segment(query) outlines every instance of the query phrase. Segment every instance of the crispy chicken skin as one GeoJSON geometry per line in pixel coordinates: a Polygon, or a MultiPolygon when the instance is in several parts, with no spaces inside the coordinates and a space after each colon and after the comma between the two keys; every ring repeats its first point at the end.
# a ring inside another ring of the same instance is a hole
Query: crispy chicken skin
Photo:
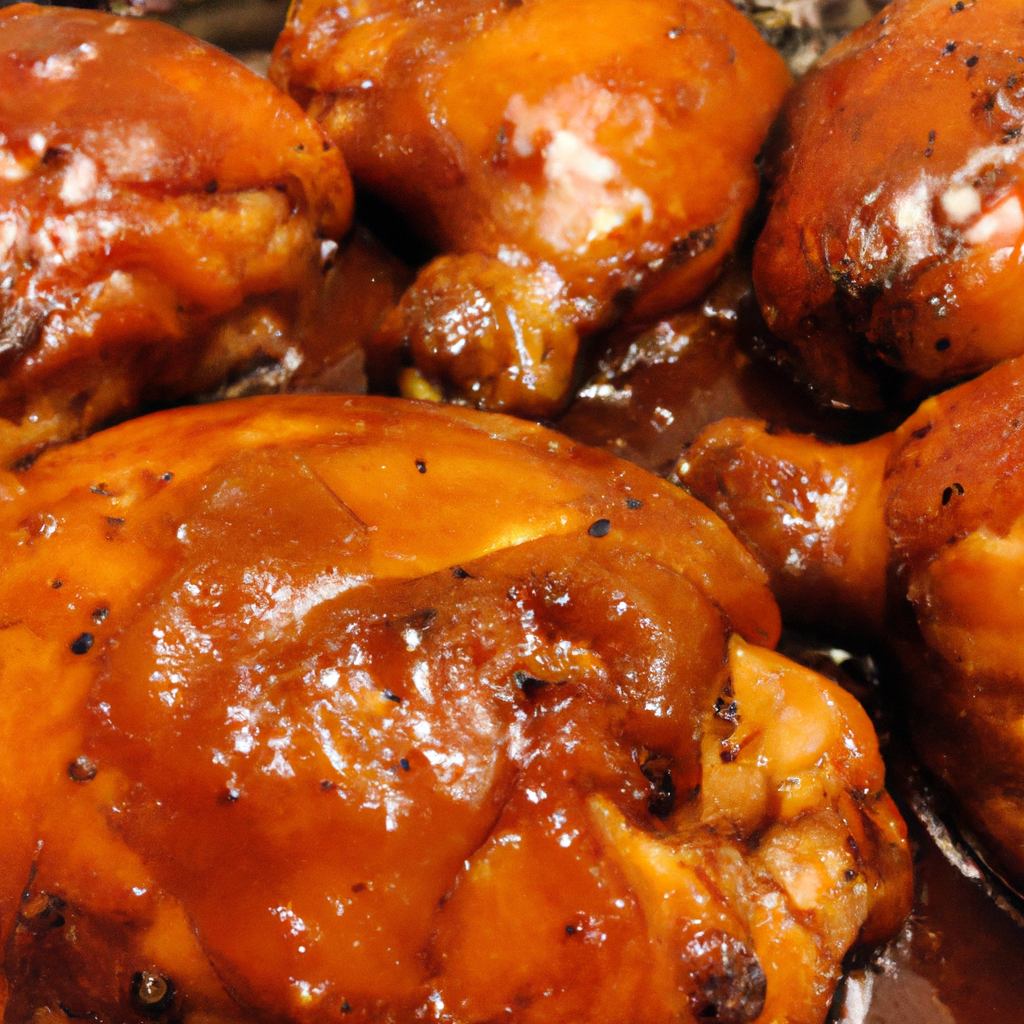
{"type": "Polygon", "coordinates": [[[1024,352],[1024,325],[1017,303],[1024,280],[1021,255],[1024,239],[1024,28],[1018,4],[996,0],[952,4],[946,0],[897,0],[831,50],[799,83],[786,102],[766,166],[772,185],[772,208],[755,253],[754,281],[769,325],[794,350],[799,371],[826,399],[863,408],[879,407],[887,389],[918,399],[937,384],[955,381],[1024,352]],[[894,371],[883,388],[878,381],[894,371]]]}
{"type": "Polygon", "coordinates": [[[821,1023],[848,947],[888,935],[910,907],[910,866],[902,824],[883,787],[883,768],[870,720],[845,690],[772,652],[780,620],[761,571],[719,520],[684,492],[628,464],[521,421],[424,404],[333,396],[272,396],[153,415],[45,453],[24,473],[0,475],[0,525],[7,551],[0,572],[0,918],[7,1021],[298,1020],[572,1021],[821,1023]]]}
{"type": "Polygon", "coordinates": [[[756,422],[732,420],[707,428],[687,455],[681,476],[691,491],[720,513],[767,566],[786,614],[830,626],[842,616],[877,634],[885,623],[905,668],[915,742],[924,760],[951,788],[992,862],[1019,886],[1024,885],[1024,675],[1020,592],[1024,582],[1024,502],[1019,469],[1024,457],[1024,360],[1007,361],[971,382],[927,400],[897,431],[867,444],[846,448],[791,435],[770,435],[756,422]]]}
{"type": "Polygon", "coordinates": [[[322,253],[347,231],[351,217],[352,188],[340,153],[289,99],[223,52],[160,24],[84,11],[20,5],[0,10],[0,372],[0,462],[6,463],[46,442],[72,437],[135,411],[144,402],[164,402],[214,388],[262,363],[275,362],[293,370],[302,362],[302,345],[294,330],[323,273],[322,253]]]}
{"type": "Polygon", "coordinates": [[[782,61],[745,17],[724,0],[604,0],[581,7],[577,0],[456,0],[444,3],[374,0],[342,5],[332,0],[297,1],[275,51],[272,77],[301,101],[343,150],[355,179],[402,211],[447,257],[441,272],[429,266],[386,329],[395,344],[407,345],[422,387],[485,407],[548,416],[564,399],[578,339],[621,314],[649,318],[694,298],[713,280],[759,190],[755,158],[791,79],[782,61]],[[519,337],[536,320],[547,336],[539,347],[519,337]],[[537,313],[539,303],[563,326],[552,330],[537,313]],[[464,360],[480,364],[465,376],[457,367],[464,360]]]}

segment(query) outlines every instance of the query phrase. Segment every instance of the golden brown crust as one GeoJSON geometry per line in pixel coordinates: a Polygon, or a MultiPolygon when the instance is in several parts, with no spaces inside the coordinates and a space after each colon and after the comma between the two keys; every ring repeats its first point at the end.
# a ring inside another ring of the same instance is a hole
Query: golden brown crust
{"type": "Polygon", "coordinates": [[[718,520],[678,489],[627,464],[519,420],[381,399],[287,396],[148,416],[46,454],[21,475],[0,475],[0,530],[10,541],[0,581],[0,735],[7,765],[0,777],[0,915],[11,1021],[70,1012],[116,1022],[169,1013],[187,1018],[401,1019],[442,1010],[453,1019],[693,1021],[710,1011],[733,1024],[780,1019],[820,1024],[849,944],[892,929],[909,900],[909,862],[902,826],[884,794],[877,744],[867,715],[835,686],[754,643],[774,644],[780,623],[762,573],[718,520]]]}
{"type": "Polygon", "coordinates": [[[5,462],[47,441],[73,436],[133,412],[144,402],[163,402],[215,388],[261,359],[301,358],[295,327],[305,293],[318,288],[323,260],[320,235],[337,240],[349,229],[352,207],[351,186],[341,156],[292,101],[223,52],[157,23],[82,11],[17,5],[0,13],[4,60],[0,66],[0,412],[0,444],[5,462]]]}
{"type": "MultiPolygon", "coordinates": [[[[646,319],[693,299],[707,287],[734,245],[760,185],[754,160],[791,77],[784,64],[744,16],[723,0],[607,0],[589,5],[584,18],[575,0],[532,0],[508,4],[470,0],[449,4],[417,4],[388,0],[346,7],[327,0],[297,3],[276,48],[272,75],[301,101],[343,150],[356,179],[397,207],[438,249],[455,254],[477,253],[505,262],[512,272],[555,279],[552,310],[570,325],[554,338],[571,364],[576,332],[586,334],[624,314],[646,319]]],[[[514,312],[524,322],[531,316],[530,301],[514,312]]],[[[462,400],[479,400],[467,387],[462,400]]]]}
{"type": "Polygon", "coordinates": [[[1024,233],[1022,180],[1024,68],[1020,63],[1024,34],[1015,6],[1003,3],[950,4],[943,0],[897,0],[839,44],[801,80],[785,104],[770,162],[773,207],[755,253],[754,282],[771,329],[796,350],[805,374],[825,398],[872,409],[882,405],[879,377],[883,366],[895,368],[911,395],[980,371],[1022,351],[1024,340],[1016,299],[1022,283],[1020,254],[1024,233]]]}

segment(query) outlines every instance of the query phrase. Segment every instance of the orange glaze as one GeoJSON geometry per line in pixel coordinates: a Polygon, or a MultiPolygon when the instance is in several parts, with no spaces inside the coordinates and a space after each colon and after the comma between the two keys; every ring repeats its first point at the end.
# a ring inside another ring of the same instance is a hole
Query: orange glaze
{"type": "Polygon", "coordinates": [[[0,459],[5,464],[43,444],[75,436],[150,404],[213,389],[268,361],[294,368],[302,362],[302,318],[320,283],[324,251],[348,230],[353,202],[350,182],[340,154],[293,102],[225,53],[158,23],[83,11],[23,4],[0,11],[0,333],[0,459]]]}
{"type": "Polygon", "coordinates": [[[879,408],[885,396],[878,381],[888,367],[897,370],[895,387],[913,397],[1024,352],[1024,330],[1016,302],[1024,281],[1022,250],[1024,243],[1024,26],[1014,3],[897,0],[837,45],[802,79],[787,101],[768,160],[772,208],[755,252],[754,281],[769,327],[794,349],[803,374],[825,399],[864,408],[879,408]]]}
{"type": "Polygon", "coordinates": [[[882,764],[867,715],[835,685],[771,652],[780,623],[762,573],[718,520],[679,490],[634,467],[518,420],[386,400],[291,396],[225,403],[144,418],[45,454],[25,473],[0,475],[0,528],[9,551],[0,570],[0,815],[0,920],[8,1021],[87,1015],[100,1020],[336,1020],[340,1011],[362,1020],[691,1021],[821,1023],[848,947],[889,933],[909,907],[909,861],[901,823],[882,787],[882,764]]]}
{"type": "Polygon", "coordinates": [[[569,384],[577,340],[624,313],[642,319],[675,308],[703,292],[732,248],[760,186],[754,160],[791,79],[781,58],[761,40],[752,23],[723,0],[603,0],[589,5],[583,18],[576,0],[461,0],[443,5],[383,0],[344,6],[329,0],[306,0],[295,5],[275,51],[272,78],[298,98],[343,150],[356,180],[398,208],[421,233],[450,257],[442,273],[458,290],[439,289],[438,272],[428,266],[402,314],[386,328],[392,342],[411,347],[410,359],[421,378],[442,394],[472,404],[548,415],[558,410],[569,384]],[[549,351],[515,351],[518,323],[529,323],[539,296],[564,326],[548,339],[549,351]],[[475,387],[436,364],[436,352],[457,349],[474,369],[475,387]],[[496,396],[490,392],[495,377],[504,381],[496,396]]]}
{"type": "Polygon", "coordinates": [[[958,801],[962,818],[991,863],[1020,885],[1024,875],[1024,666],[1020,651],[1020,595],[1024,585],[1024,501],[1019,472],[1024,453],[1024,360],[1018,357],[925,402],[897,431],[857,446],[827,445],[812,438],[767,434],[761,424],[733,419],[705,429],[687,455],[681,477],[693,493],[719,511],[767,568],[789,617],[831,631],[839,624],[887,644],[902,660],[915,745],[926,764],[950,786],[958,801]]]}

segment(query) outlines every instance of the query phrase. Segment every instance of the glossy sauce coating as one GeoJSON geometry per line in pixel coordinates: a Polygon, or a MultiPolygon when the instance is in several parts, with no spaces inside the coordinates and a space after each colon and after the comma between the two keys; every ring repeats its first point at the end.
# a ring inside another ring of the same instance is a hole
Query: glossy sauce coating
{"type": "Polygon", "coordinates": [[[1019,595],[1024,581],[1024,500],[1019,481],[1022,447],[1024,366],[1019,358],[1000,365],[974,380],[926,401],[896,432],[854,448],[825,445],[811,438],[766,434],[762,425],[736,420],[709,427],[691,449],[684,479],[692,492],[720,511],[783,586],[787,612],[831,629],[841,617],[885,640],[898,653],[905,671],[915,746],[926,763],[955,793],[967,826],[992,864],[1019,885],[1024,884],[1024,739],[1024,668],[1020,652],[1021,620],[1019,595]]]}
{"type": "Polygon", "coordinates": [[[755,253],[754,282],[769,326],[794,349],[802,373],[825,399],[869,409],[880,407],[888,390],[917,397],[936,385],[955,381],[1024,351],[1024,331],[1018,308],[1024,235],[1024,30],[1016,4],[990,0],[952,4],[942,0],[897,0],[836,46],[800,82],[787,101],[768,159],[772,207],[755,253]]]}
{"type": "MultiPolygon", "coordinates": [[[[481,348],[492,366],[479,379],[518,373],[518,405],[457,383],[412,351],[415,367],[428,382],[462,401],[541,414],[556,410],[570,380],[563,368],[555,384],[523,384],[538,354],[494,353],[487,348],[490,331],[477,335],[472,313],[479,301],[494,303],[493,316],[507,333],[530,318],[530,299],[541,293],[567,327],[550,339],[562,364],[571,367],[577,339],[622,314],[651,317],[694,298],[713,280],[758,193],[757,153],[790,79],[782,60],[730,4],[716,0],[608,0],[588,5],[585,18],[574,0],[532,0],[510,4],[467,0],[442,5],[383,0],[345,6],[326,0],[296,3],[276,48],[272,76],[302,102],[343,150],[356,179],[399,209],[420,232],[455,261],[446,271],[468,293],[476,282],[484,297],[435,296],[436,275],[416,284],[436,304],[448,301],[444,322],[432,324],[436,349],[455,344],[455,325],[464,321],[463,345],[481,348]],[[498,263],[479,282],[479,255],[498,263]]],[[[417,302],[388,329],[399,343],[416,331],[417,302]]]]}
{"type": "Polygon", "coordinates": [[[324,243],[334,246],[350,224],[352,189],[340,154],[290,100],[222,51],[156,23],[83,11],[17,5],[0,13],[0,337],[0,456],[5,464],[47,441],[65,439],[134,412],[143,402],[164,402],[215,388],[265,362],[293,365],[300,361],[303,305],[320,283],[324,243]]]}
{"type": "Polygon", "coordinates": [[[365,1020],[619,1020],[822,1021],[847,947],[887,935],[909,907],[909,863],[902,825],[884,791],[874,730],[859,705],[839,688],[771,651],[780,623],[762,574],[721,523],[680,491],[633,467],[516,420],[373,399],[276,397],[150,416],[42,456],[24,475],[1,477],[0,524],[11,551],[0,573],[0,725],[6,760],[0,796],[7,827],[0,836],[0,910],[9,1021],[87,1014],[113,1021],[153,1018],[334,1020],[341,1012],[365,1020]]]}

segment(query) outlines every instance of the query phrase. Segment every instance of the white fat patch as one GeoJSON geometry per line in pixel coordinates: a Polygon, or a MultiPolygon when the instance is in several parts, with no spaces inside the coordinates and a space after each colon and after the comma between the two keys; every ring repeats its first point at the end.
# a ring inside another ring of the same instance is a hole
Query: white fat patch
{"type": "Polygon", "coordinates": [[[980,195],[972,185],[959,185],[950,187],[942,196],[940,202],[943,210],[950,223],[956,225],[963,225],[980,214],[982,208],[980,195]]]}
{"type": "Polygon", "coordinates": [[[978,219],[964,234],[965,241],[971,245],[987,244],[997,248],[1016,245],[1024,231],[1024,213],[1019,198],[1014,194],[1004,199],[991,210],[978,219]]]}
{"type": "Polygon", "coordinates": [[[84,203],[95,195],[98,182],[98,173],[96,163],[83,153],[76,153],[66,168],[61,186],[60,199],[68,205],[75,206],[84,203]]]}
{"type": "Polygon", "coordinates": [[[31,167],[19,161],[9,149],[0,144],[0,180],[15,182],[21,181],[28,177],[31,172],[31,167]]]}
{"type": "Polygon", "coordinates": [[[45,61],[38,61],[33,64],[32,72],[37,78],[54,81],[61,81],[70,79],[75,75],[80,64],[95,59],[97,55],[96,46],[87,42],[67,53],[50,55],[45,61]]]}
{"type": "Polygon", "coordinates": [[[539,152],[543,158],[544,190],[540,196],[538,227],[543,237],[558,250],[573,250],[582,255],[593,244],[634,221],[652,223],[655,209],[648,194],[629,183],[613,154],[603,150],[597,141],[598,130],[611,119],[630,129],[627,144],[632,151],[641,147],[652,134],[655,115],[652,105],[644,98],[624,97],[594,86],[584,75],[548,93],[537,104],[529,104],[520,93],[511,97],[505,111],[505,120],[512,125],[509,149],[524,160],[539,152]]]}

